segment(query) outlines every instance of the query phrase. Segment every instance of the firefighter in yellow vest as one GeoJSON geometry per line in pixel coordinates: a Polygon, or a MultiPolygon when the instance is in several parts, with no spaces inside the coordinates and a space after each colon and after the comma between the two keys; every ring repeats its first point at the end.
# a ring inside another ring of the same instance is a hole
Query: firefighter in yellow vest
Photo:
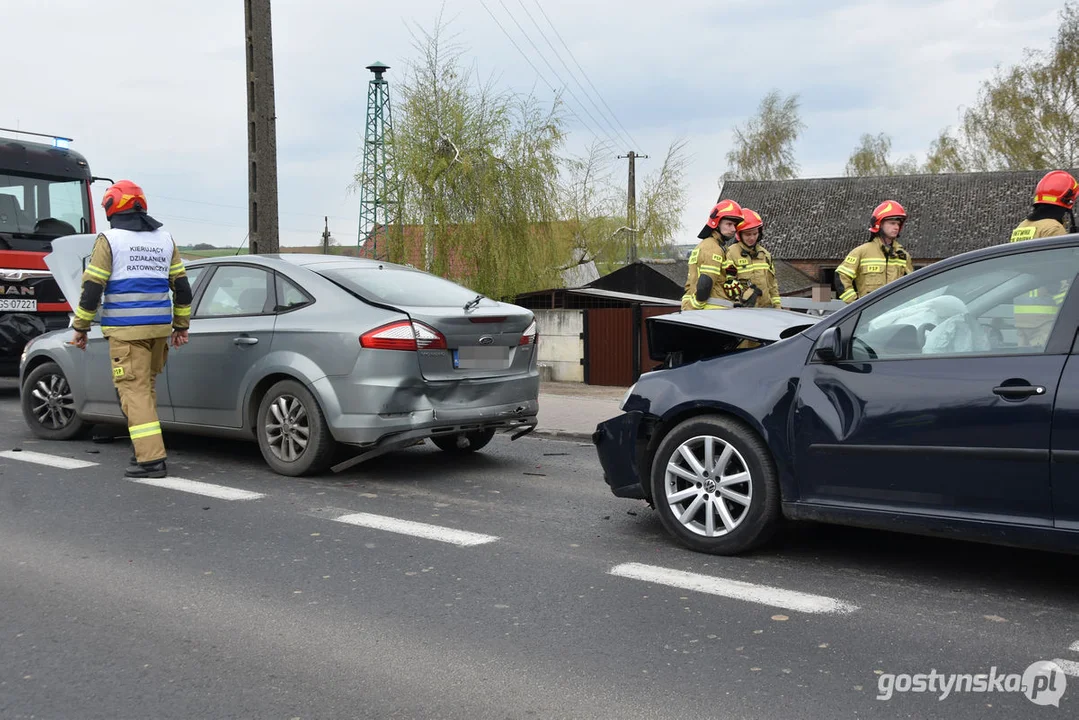
{"type": "Polygon", "coordinates": [[[727,260],[736,267],[739,279],[753,284],[761,291],[753,306],[780,308],[781,300],[773,259],[769,251],[762,246],[764,231],[762,218],[757,212],[747,208],[743,208],[744,221],[736,227],[736,241],[727,250],[727,260]]]}
{"type": "MultiPolygon", "coordinates": [[[[1066,171],[1050,171],[1040,180],[1035,189],[1033,205],[1030,213],[1012,232],[1010,242],[1016,242],[1068,234],[1069,230],[1064,225],[1065,215],[1069,216],[1070,232],[1076,232],[1074,214],[1074,208],[1079,189],[1079,182],[1066,171]]],[[[1042,347],[1046,344],[1055,319],[1068,288],[1068,283],[1064,282],[1058,287],[1053,288],[1047,287],[1037,288],[1015,302],[1013,306],[1014,317],[1020,347],[1042,347]]]]}
{"type": "Polygon", "coordinates": [[[681,305],[682,310],[713,309],[727,306],[708,302],[710,298],[730,299],[724,294],[723,286],[727,273],[725,273],[726,257],[725,243],[734,238],[737,226],[744,219],[741,207],[733,200],[722,200],[713,207],[707,222],[698,235],[701,241],[690,254],[688,272],[681,305]],[[709,276],[705,281],[702,276],[709,276]]]}
{"type": "Polygon", "coordinates": [[[100,304],[102,333],[108,340],[113,380],[135,452],[125,476],[135,478],[163,478],[167,474],[165,449],[157,413],[155,379],[165,366],[170,338],[174,348],[187,343],[192,297],[192,291],[175,242],[159,221],[147,215],[147,200],[140,186],[124,179],[108,188],[101,203],[112,228],[99,234],[82,279],[81,295],[75,312],[73,345],[85,350],[90,327],[100,304]]]}
{"type": "Polygon", "coordinates": [[[848,304],[889,283],[913,272],[912,256],[897,241],[907,217],[905,210],[898,202],[888,200],[878,205],[872,213],[869,228],[870,240],[855,248],[835,271],[842,288],[839,298],[848,304]]]}

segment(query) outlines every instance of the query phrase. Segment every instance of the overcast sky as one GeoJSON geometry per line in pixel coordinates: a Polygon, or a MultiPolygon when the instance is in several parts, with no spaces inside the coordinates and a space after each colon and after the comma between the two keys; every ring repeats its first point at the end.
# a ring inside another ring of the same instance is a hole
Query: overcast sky
{"type": "MultiPolygon", "coordinates": [[[[1017,62],[1025,47],[1048,48],[1056,32],[1058,0],[945,0],[818,2],[782,0],[668,0],[664,2],[552,0],[526,0],[445,0],[445,14],[483,76],[494,72],[501,87],[551,97],[548,83],[574,91],[565,98],[586,124],[569,117],[569,149],[581,150],[597,135],[626,133],[650,159],[638,161],[638,177],[650,173],[673,138],[685,137],[692,160],[681,241],[692,241],[714,202],[735,125],[744,123],[770,89],[800,94],[806,129],[796,148],[803,178],[841,175],[847,158],[862,133],[889,133],[897,156],[915,153],[919,158],[943,126],[956,123],[958,108],[975,100],[980,81],[991,77],[994,65],[1017,62]],[[591,103],[561,64],[576,69],[573,57],[587,75],[591,103]]],[[[133,179],[147,191],[151,213],[166,223],[181,244],[240,245],[247,231],[246,118],[243,0],[193,0],[121,4],[71,0],[28,0],[3,6],[5,56],[20,59],[4,74],[0,125],[69,136],[97,175],[133,179]]],[[[390,85],[414,55],[408,25],[433,26],[442,0],[408,0],[394,3],[273,0],[273,11],[281,245],[316,245],[327,214],[335,240],[356,244],[359,196],[348,190],[361,152],[369,65],[377,60],[390,65],[390,85]]],[[[106,186],[93,187],[97,203],[106,186]]]]}

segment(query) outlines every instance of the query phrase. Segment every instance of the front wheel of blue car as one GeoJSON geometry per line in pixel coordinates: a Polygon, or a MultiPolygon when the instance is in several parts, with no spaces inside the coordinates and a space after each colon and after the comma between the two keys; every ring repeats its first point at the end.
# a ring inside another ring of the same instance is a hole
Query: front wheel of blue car
{"type": "Polygon", "coordinates": [[[727,416],[703,416],[687,420],[674,427],[661,441],[653,460],[651,486],[654,505],[666,530],[682,544],[695,551],[721,555],[739,554],[760,546],[770,538],[780,522],[780,499],[775,467],[768,449],[761,439],[741,422],[727,416]]]}

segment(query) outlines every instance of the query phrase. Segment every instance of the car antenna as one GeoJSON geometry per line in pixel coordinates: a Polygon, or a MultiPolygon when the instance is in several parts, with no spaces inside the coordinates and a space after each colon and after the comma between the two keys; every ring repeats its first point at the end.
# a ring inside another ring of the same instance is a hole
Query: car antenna
{"type": "Polygon", "coordinates": [[[235,255],[234,253],[234,257],[239,255],[240,251],[243,247],[249,235],[249,233],[248,233],[238,246],[235,255]]]}

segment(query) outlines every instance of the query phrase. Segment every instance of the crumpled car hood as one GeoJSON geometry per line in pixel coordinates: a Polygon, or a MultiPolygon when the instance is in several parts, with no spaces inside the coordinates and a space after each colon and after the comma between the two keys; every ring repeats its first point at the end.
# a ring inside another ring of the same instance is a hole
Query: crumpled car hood
{"type": "Polygon", "coordinates": [[[669,361],[672,355],[677,355],[676,364],[717,356],[733,350],[745,340],[768,344],[791,337],[819,322],[823,317],[779,309],[765,308],[732,308],[723,310],[684,311],[647,318],[646,327],[650,359],[658,361],[669,361]]]}
{"type": "Polygon", "coordinates": [[[44,260],[65,298],[73,309],[78,305],[81,289],[81,280],[84,269],[90,258],[96,238],[96,234],[82,234],[61,237],[52,241],[52,252],[45,256],[44,260]]]}

